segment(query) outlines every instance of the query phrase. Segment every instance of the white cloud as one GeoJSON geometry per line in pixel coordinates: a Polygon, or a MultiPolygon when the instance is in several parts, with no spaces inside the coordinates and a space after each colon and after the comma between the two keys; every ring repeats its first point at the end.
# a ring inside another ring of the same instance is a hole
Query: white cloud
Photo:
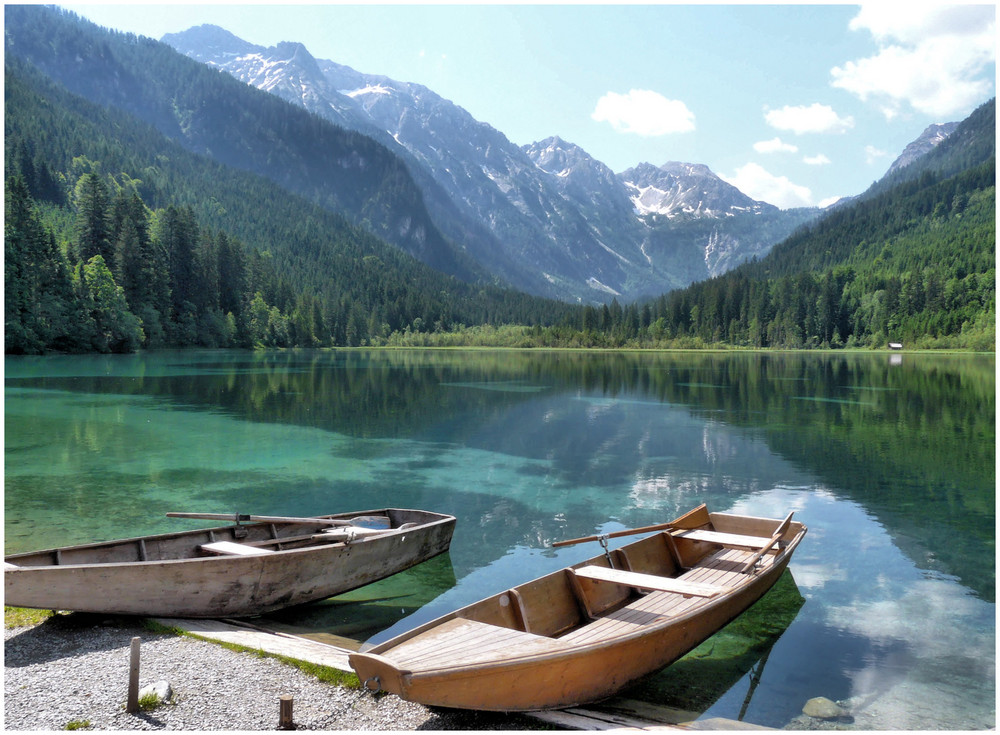
{"type": "Polygon", "coordinates": [[[783,142],[778,136],[770,140],[755,142],[753,147],[756,152],[761,153],[774,153],[781,152],[794,153],[798,152],[798,147],[792,144],[783,142]]]}
{"type": "Polygon", "coordinates": [[[824,198],[819,202],[817,206],[824,209],[834,204],[843,198],[839,196],[834,196],[832,197],[824,198]]]}
{"type": "Polygon", "coordinates": [[[780,109],[767,111],[764,116],[767,124],[777,129],[791,131],[796,134],[811,133],[843,133],[854,127],[854,121],[852,116],[840,117],[830,106],[817,103],[807,106],[786,106],[780,109]]]}
{"type": "Polygon", "coordinates": [[[991,4],[967,5],[915,3],[908,4],[905,13],[887,3],[872,3],[861,6],[857,15],[849,22],[850,30],[869,30],[878,41],[893,38],[901,42],[912,44],[918,43],[929,35],[942,33],[952,35],[979,36],[995,19],[995,12],[991,4]]]}
{"type": "Polygon", "coordinates": [[[812,205],[812,193],[809,188],[795,184],[785,177],[772,174],[756,163],[749,163],[737,169],[735,174],[731,176],[720,175],[720,177],[754,199],[771,203],[783,209],[812,205]]]}
{"type": "Polygon", "coordinates": [[[695,116],[682,101],[668,99],[656,92],[648,90],[632,90],[625,94],[609,92],[599,99],[591,117],[596,121],[609,123],[619,132],[633,133],[644,136],[655,136],[693,131],[695,127],[695,116]]]}
{"type": "Polygon", "coordinates": [[[830,164],[831,160],[824,154],[818,154],[813,156],[805,156],[802,161],[808,165],[823,165],[830,164]]]}
{"type": "Polygon", "coordinates": [[[995,8],[992,4],[976,5],[908,5],[902,13],[896,4],[864,5],[849,25],[852,30],[868,30],[879,45],[878,53],[831,69],[832,85],[849,91],[864,101],[870,100],[879,105],[887,119],[899,114],[907,105],[924,114],[943,116],[966,112],[991,94],[994,71],[987,68],[995,62],[996,50],[995,8]]]}

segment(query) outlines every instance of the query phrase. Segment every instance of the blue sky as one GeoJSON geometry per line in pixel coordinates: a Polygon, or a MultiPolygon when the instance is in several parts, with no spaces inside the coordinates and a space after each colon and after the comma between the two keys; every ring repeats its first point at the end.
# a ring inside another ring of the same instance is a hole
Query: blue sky
{"type": "Polygon", "coordinates": [[[555,135],[576,144],[618,173],[643,161],[659,165],[671,160],[703,164],[753,197],[784,207],[826,204],[840,196],[858,194],[883,175],[896,156],[931,123],[960,120],[995,94],[995,6],[883,2],[871,5],[490,5],[186,4],[62,4],[100,25],[156,38],[204,23],[216,24],[253,43],[267,47],[283,40],[302,42],[316,58],[333,60],[362,72],[423,84],[523,145],[555,135]]]}

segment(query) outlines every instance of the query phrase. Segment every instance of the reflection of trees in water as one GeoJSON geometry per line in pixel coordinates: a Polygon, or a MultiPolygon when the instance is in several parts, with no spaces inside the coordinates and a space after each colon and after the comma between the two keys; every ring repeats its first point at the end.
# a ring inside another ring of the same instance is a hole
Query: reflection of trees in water
{"type": "MultiPolygon", "coordinates": [[[[906,355],[902,365],[892,365],[886,353],[648,352],[361,350],[240,353],[170,353],[131,357],[127,377],[109,377],[95,369],[92,377],[8,378],[9,385],[114,394],[143,394],[256,422],[293,424],[333,431],[352,438],[352,456],[378,458],[379,449],[367,439],[406,438],[474,447],[524,459],[527,472],[535,461],[549,462],[553,473],[536,466],[540,483],[617,488],[656,481],[656,457],[637,467],[639,437],[667,432],[656,406],[669,407],[694,420],[747,430],[777,454],[875,514],[916,565],[956,575],[985,598],[994,599],[993,568],[979,569],[981,559],[993,557],[995,458],[995,362],[991,356],[906,355]],[[557,398],[571,396],[608,401],[582,414],[569,411],[553,418],[544,414],[557,398]],[[626,401],[651,403],[650,412],[622,415],[626,401]]],[[[96,424],[76,428],[72,443],[102,443],[95,432],[111,430],[96,424]]],[[[419,461],[437,462],[432,446],[419,461]]],[[[706,472],[707,481],[727,481],[706,472]]]]}

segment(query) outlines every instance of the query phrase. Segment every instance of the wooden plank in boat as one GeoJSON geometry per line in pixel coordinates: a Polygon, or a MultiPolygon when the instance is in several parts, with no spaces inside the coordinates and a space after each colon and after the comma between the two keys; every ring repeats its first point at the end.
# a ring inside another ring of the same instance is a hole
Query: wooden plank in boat
{"type": "Polygon", "coordinates": [[[751,556],[751,552],[741,549],[723,549],[701,561],[698,566],[681,575],[681,579],[697,583],[735,586],[746,582],[747,576],[740,571],[747,559],[751,556]]]}
{"type": "Polygon", "coordinates": [[[602,640],[623,636],[669,617],[680,615],[692,607],[704,603],[704,598],[683,596],[669,592],[655,591],[637,599],[620,609],[605,615],[560,637],[560,640],[574,645],[587,644],[602,640]]]}
{"type": "Polygon", "coordinates": [[[200,549],[207,552],[225,555],[264,555],[274,553],[272,550],[255,547],[228,541],[220,541],[201,545],[200,549]]]}
{"type": "Polygon", "coordinates": [[[702,597],[713,597],[728,590],[726,588],[713,585],[695,583],[679,579],[613,569],[597,566],[587,566],[573,570],[578,576],[594,580],[614,583],[627,586],[702,597]]]}
{"type": "Polygon", "coordinates": [[[728,533],[706,530],[688,530],[673,533],[674,538],[680,538],[742,548],[759,549],[769,542],[771,538],[728,533]]]}
{"type": "Polygon", "coordinates": [[[564,649],[565,645],[558,640],[464,618],[456,618],[444,622],[396,646],[391,652],[392,660],[402,667],[414,670],[453,666],[539,654],[564,649]]]}

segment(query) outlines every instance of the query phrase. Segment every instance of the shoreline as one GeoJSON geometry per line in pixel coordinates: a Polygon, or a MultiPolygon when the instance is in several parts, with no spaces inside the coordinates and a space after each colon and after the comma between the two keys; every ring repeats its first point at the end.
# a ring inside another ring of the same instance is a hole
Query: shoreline
{"type": "Polygon", "coordinates": [[[38,624],[5,628],[4,661],[4,729],[34,731],[75,729],[98,730],[213,730],[242,731],[277,730],[279,720],[279,696],[292,695],[294,728],[302,730],[368,731],[449,730],[515,730],[548,729],[543,723],[512,714],[432,709],[388,695],[377,696],[346,686],[326,683],[279,659],[251,652],[233,650],[213,642],[150,629],[142,620],[72,614],[54,616],[38,624]],[[130,647],[133,636],[141,638],[139,688],[161,681],[167,681],[174,692],[169,702],[133,715],[125,712],[129,675],[130,647]]]}

